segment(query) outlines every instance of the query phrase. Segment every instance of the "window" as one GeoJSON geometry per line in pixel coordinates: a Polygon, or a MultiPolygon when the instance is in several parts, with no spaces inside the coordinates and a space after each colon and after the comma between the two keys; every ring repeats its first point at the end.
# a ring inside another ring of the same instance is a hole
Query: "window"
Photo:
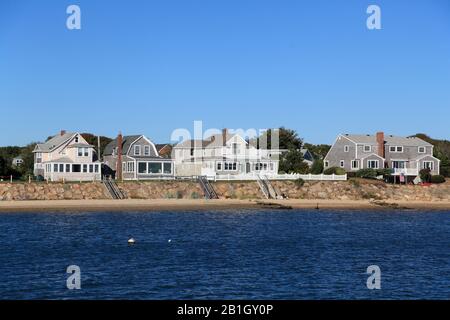
{"type": "Polygon", "coordinates": [[[77,135],[74,140],[75,140],[75,143],[78,143],[79,142],[79,138],[77,135]]]}
{"type": "Polygon", "coordinates": [[[342,160],[340,162],[340,167],[343,168],[345,167],[345,162],[346,161],[342,160]]]}
{"type": "Polygon", "coordinates": [[[134,172],[134,162],[127,162],[127,172],[134,172]]]}
{"type": "Polygon", "coordinates": [[[364,145],[364,152],[371,152],[371,146],[369,145],[364,145]]]}
{"type": "Polygon", "coordinates": [[[71,170],[71,165],[70,164],[66,164],[66,169],[64,170],[68,173],[72,172],[71,171],[70,168],[71,170]]]}
{"type": "Polygon", "coordinates": [[[368,160],[368,168],[374,169],[378,169],[379,167],[379,161],[377,160],[368,160]]]}
{"type": "Polygon", "coordinates": [[[161,173],[162,171],[162,163],[148,163],[148,173],[161,173]]]}
{"type": "Polygon", "coordinates": [[[167,174],[171,174],[172,172],[172,167],[171,163],[164,163],[163,169],[164,167],[164,173],[167,174]]]}
{"type": "Polygon", "coordinates": [[[87,157],[89,156],[89,149],[88,148],[84,148],[84,156],[87,157]]]}
{"type": "Polygon", "coordinates": [[[418,149],[418,153],[425,153],[426,152],[426,148],[423,146],[419,146],[418,149]]]}
{"type": "Polygon", "coordinates": [[[92,164],[90,164],[89,167],[89,172],[92,173],[93,173],[93,169],[94,169],[92,164]]]}
{"type": "Polygon", "coordinates": [[[222,164],[221,163],[217,163],[217,169],[218,171],[222,170],[222,164]]]}
{"type": "Polygon", "coordinates": [[[403,146],[390,146],[389,149],[390,152],[401,153],[403,152],[403,146]]]}
{"type": "Polygon", "coordinates": [[[237,169],[237,163],[235,162],[231,163],[229,162],[225,162],[224,165],[224,170],[227,171],[236,171],[237,169]]]}
{"type": "Polygon", "coordinates": [[[191,148],[190,151],[190,156],[194,156],[194,148],[191,148]]]}
{"type": "Polygon", "coordinates": [[[237,143],[233,143],[232,146],[232,154],[234,155],[238,154],[238,145],[237,143]]]}
{"type": "Polygon", "coordinates": [[[354,169],[359,169],[359,161],[357,160],[352,160],[351,163],[351,168],[354,169]]]}
{"type": "Polygon", "coordinates": [[[53,172],[58,172],[58,164],[54,164],[53,168],[53,172]]]}
{"type": "Polygon", "coordinates": [[[72,172],[78,173],[81,172],[81,165],[79,164],[73,164],[72,167],[72,172]]]}
{"type": "Polygon", "coordinates": [[[150,154],[150,146],[146,146],[148,145],[144,146],[144,154],[145,156],[149,156],[150,154]]]}
{"type": "Polygon", "coordinates": [[[60,164],[59,167],[59,172],[64,172],[64,164],[60,164]]]}
{"type": "Polygon", "coordinates": [[[344,152],[349,152],[349,147],[350,146],[346,145],[344,147],[344,152]]]}
{"type": "Polygon", "coordinates": [[[83,173],[87,173],[88,171],[88,166],[89,165],[85,164],[83,166],[83,173]]]}
{"type": "Polygon", "coordinates": [[[325,168],[329,167],[329,161],[324,161],[324,166],[325,168]]]}
{"type": "Polygon", "coordinates": [[[147,173],[147,163],[145,162],[138,162],[138,173],[143,174],[147,173]]]}
{"type": "Polygon", "coordinates": [[[99,171],[99,165],[95,165],[95,173],[98,173],[99,171]]]}
{"type": "Polygon", "coordinates": [[[139,145],[135,145],[134,148],[134,155],[136,156],[140,156],[141,154],[141,146],[139,145]]]}
{"type": "Polygon", "coordinates": [[[424,161],[423,164],[423,169],[427,169],[432,170],[434,169],[434,165],[433,161],[424,161]]]}
{"type": "Polygon", "coordinates": [[[78,157],[82,157],[83,155],[83,148],[80,148],[79,146],[78,151],[78,157]]]}

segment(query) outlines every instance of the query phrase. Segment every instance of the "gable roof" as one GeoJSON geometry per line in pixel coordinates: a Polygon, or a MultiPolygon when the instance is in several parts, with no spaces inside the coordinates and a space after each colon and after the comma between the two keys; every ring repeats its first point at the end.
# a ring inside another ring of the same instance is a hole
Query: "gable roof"
{"type": "MultiPolygon", "coordinates": [[[[174,146],[174,148],[209,148],[222,147],[223,145],[223,135],[221,134],[213,134],[208,138],[204,140],[185,140],[174,146]]],[[[236,136],[240,137],[242,139],[241,135],[227,133],[225,137],[225,142],[229,142],[228,141],[236,136]]]]}
{"type": "MultiPolygon", "coordinates": [[[[127,136],[123,136],[122,149],[122,155],[126,155],[132,143],[139,139],[139,138],[143,136],[144,135],[131,135],[127,136]]],[[[117,140],[117,138],[113,140],[105,147],[103,155],[108,156],[106,155],[111,155],[113,154],[113,150],[118,147],[117,140]]]]}
{"type": "MultiPolygon", "coordinates": [[[[415,137],[405,137],[390,135],[384,135],[385,144],[388,145],[411,146],[432,146],[431,144],[419,138],[415,137]]],[[[342,134],[341,136],[345,137],[356,143],[361,144],[367,144],[376,145],[377,143],[376,135],[349,134],[342,134]]]]}
{"type": "Polygon", "coordinates": [[[54,136],[44,143],[37,144],[34,151],[32,152],[49,152],[53,150],[65,142],[66,142],[78,133],[65,133],[63,134],[58,134],[54,136]]]}

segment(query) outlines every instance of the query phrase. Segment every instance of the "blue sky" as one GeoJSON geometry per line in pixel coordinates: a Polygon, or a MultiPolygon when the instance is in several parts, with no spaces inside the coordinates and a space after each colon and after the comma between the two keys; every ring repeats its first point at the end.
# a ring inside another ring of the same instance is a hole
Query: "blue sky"
{"type": "Polygon", "coordinates": [[[177,128],[192,129],[194,120],[202,120],[205,128],[266,128],[283,126],[296,129],[306,141],[314,143],[332,143],[339,132],[372,133],[382,130],[390,134],[406,135],[425,132],[436,138],[450,139],[450,6],[449,0],[407,1],[378,1],[339,0],[334,1],[196,0],[107,1],[95,0],[75,1],[53,0],[43,1],[1,0],[0,9],[0,145],[22,145],[32,141],[42,140],[62,129],[113,136],[120,130],[125,134],[143,133],[157,142],[168,142],[172,131],[177,128]],[[382,30],[367,30],[366,25],[366,10],[369,4],[379,4],[382,14],[382,30]],[[66,9],[72,3],[81,7],[81,30],[67,30],[66,25],[66,9]]]}

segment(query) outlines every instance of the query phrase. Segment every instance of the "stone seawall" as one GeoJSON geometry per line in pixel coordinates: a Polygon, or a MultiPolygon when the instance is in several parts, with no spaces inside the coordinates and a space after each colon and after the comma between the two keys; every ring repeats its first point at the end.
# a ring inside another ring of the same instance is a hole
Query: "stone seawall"
{"type": "MultiPolygon", "coordinates": [[[[302,186],[298,186],[292,181],[273,181],[273,186],[290,199],[309,199],[350,200],[429,201],[450,201],[450,182],[428,186],[398,185],[386,184],[382,182],[358,179],[354,179],[347,181],[331,182],[307,182],[302,186]]],[[[0,200],[68,200],[91,199],[107,199],[111,198],[103,184],[99,182],[91,182],[87,183],[6,183],[0,183],[0,200]]],[[[126,182],[117,184],[130,199],[195,199],[204,197],[198,182],[186,181],[147,181],[145,182],[126,182]]],[[[227,199],[264,199],[257,182],[215,182],[212,183],[220,198],[227,199]]]]}

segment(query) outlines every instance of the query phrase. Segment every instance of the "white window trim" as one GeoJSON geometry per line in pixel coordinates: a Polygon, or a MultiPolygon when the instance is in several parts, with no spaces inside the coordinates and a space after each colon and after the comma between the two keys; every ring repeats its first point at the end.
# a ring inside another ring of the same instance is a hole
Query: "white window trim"
{"type": "Polygon", "coordinates": [[[418,153],[423,154],[427,153],[426,152],[426,147],[424,146],[419,146],[418,149],[418,153]],[[423,152],[419,151],[422,149],[420,148],[423,148],[423,152]]]}
{"type": "Polygon", "coordinates": [[[134,155],[136,156],[140,156],[141,154],[141,146],[139,145],[135,145],[133,149],[134,151],[134,155]],[[138,153],[137,151],[138,149],[138,153]]]}
{"type": "Polygon", "coordinates": [[[340,168],[345,168],[345,160],[340,160],[339,165],[340,163],[340,168]]]}
{"type": "Polygon", "coordinates": [[[390,153],[403,153],[404,151],[404,146],[398,146],[391,145],[388,149],[390,153]],[[401,151],[398,151],[398,148],[401,148],[401,151]],[[391,148],[394,148],[394,151],[391,150],[391,148]]]}
{"type": "Polygon", "coordinates": [[[368,160],[367,161],[367,167],[373,169],[379,169],[379,160],[376,160],[370,159],[368,160]],[[375,162],[377,163],[376,167],[371,167],[370,164],[371,162],[375,162]]]}
{"type": "Polygon", "coordinates": [[[363,147],[363,151],[367,153],[368,152],[372,152],[372,146],[370,145],[364,145],[363,147]],[[366,147],[369,147],[369,150],[366,150],[366,147]]]}
{"type": "Polygon", "coordinates": [[[430,164],[432,165],[428,168],[432,171],[434,170],[434,162],[432,161],[423,161],[422,164],[422,169],[427,169],[428,167],[424,165],[426,164],[430,164]]]}
{"type": "Polygon", "coordinates": [[[324,167],[327,168],[329,167],[329,162],[330,161],[326,160],[324,162],[324,167]]]}
{"type": "Polygon", "coordinates": [[[355,159],[351,161],[351,169],[353,170],[357,170],[359,169],[359,165],[360,161],[356,159],[355,159]],[[356,163],[357,165],[355,166],[352,164],[356,163]]]}
{"type": "Polygon", "coordinates": [[[145,145],[144,148],[144,156],[149,156],[151,152],[150,151],[150,147],[149,145],[145,145]]]}
{"type": "Polygon", "coordinates": [[[344,152],[349,152],[350,148],[350,146],[349,145],[345,145],[344,148],[344,152]]]}

